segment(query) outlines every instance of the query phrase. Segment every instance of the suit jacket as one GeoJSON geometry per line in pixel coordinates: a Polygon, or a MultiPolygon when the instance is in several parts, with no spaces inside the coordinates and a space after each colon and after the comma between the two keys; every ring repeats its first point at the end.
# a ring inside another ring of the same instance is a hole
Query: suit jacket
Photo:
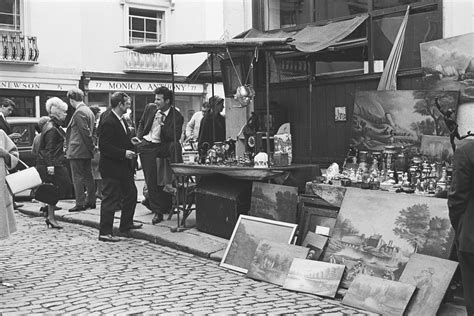
{"type": "Polygon", "coordinates": [[[131,141],[131,135],[126,122],[127,131],[126,133],[121,123],[115,114],[109,109],[101,115],[98,131],[98,138],[100,155],[99,164],[99,170],[103,178],[127,179],[134,176],[134,161],[125,158],[125,151],[135,149],[131,141]]]}
{"type": "Polygon", "coordinates": [[[93,140],[93,131],[95,123],[95,117],[93,113],[86,104],[82,103],[76,109],[67,127],[66,136],[66,159],[92,159],[94,147],[93,140]]]}
{"type": "MultiPolygon", "coordinates": [[[[179,142],[182,132],[182,127],[184,123],[184,119],[180,112],[173,107],[171,107],[167,116],[166,117],[161,129],[160,137],[162,145],[167,147],[168,154],[171,162],[182,162],[182,150],[179,142]]],[[[151,103],[146,105],[145,109],[139,123],[137,134],[137,138],[141,139],[150,132],[157,109],[155,103],[151,103]]]]}
{"type": "Polygon", "coordinates": [[[0,115],[0,129],[2,130],[8,135],[12,134],[12,132],[10,126],[4,117],[0,115]]]}
{"type": "Polygon", "coordinates": [[[455,231],[456,237],[455,241],[459,251],[474,253],[474,165],[474,142],[468,141],[463,141],[454,154],[452,182],[448,194],[448,203],[450,220],[455,231]]]}

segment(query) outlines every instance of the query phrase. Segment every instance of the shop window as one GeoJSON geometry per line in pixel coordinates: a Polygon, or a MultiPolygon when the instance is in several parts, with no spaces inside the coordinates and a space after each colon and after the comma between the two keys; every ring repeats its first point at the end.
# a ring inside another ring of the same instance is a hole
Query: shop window
{"type": "MultiPolygon", "coordinates": [[[[408,21],[405,33],[405,37],[403,51],[401,57],[399,69],[417,68],[421,66],[420,43],[431,41],[442,38],[442,27],[441,16],[439,12],[435,10],[432,11],[417,13],[409,15],[408,21]]],[[[374,19],[373,23],[374,35],[374,58],[377,60],[387,60],[388,58],[405,12],[402,12],[397,15],[387,15],[380,18],[374,19]]]]}
{"type": "Polygon", "coordinates": [[[15,102],[15,108],[12,116],[21,117],[34,117],[35,115],[35,102],[34,97],[7,97],[10,99],[14,102],[15,102]]]}
{"type": "Polygon", "coordinates": [[[159,11],[145,10],[133,8],[129,8],[129,40],[130,44],[140,43],[147,42],[159,42],[163,41],[163,22],[164,12],[159,11]]]}
{"type": "Polygon", "coordinates": [[[95,93],[89,92],[88,95],[88,104],[89,106],[94,105],[96,105],[100,107],[105,107],[109,106],[109,94],[107,93],[95,93]]]}
{"type": "Polygon", "coordinates": [[[2,0],[0,3],[0,31],[17,31],[17,32],[21,31],[21,0],[2,0]]]}

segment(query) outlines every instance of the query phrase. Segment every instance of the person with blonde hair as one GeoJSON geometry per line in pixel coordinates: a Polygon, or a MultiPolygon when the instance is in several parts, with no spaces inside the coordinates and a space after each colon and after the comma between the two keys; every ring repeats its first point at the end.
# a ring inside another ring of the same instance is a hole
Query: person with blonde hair
{"type": "Polygon", "coordinates": [[[41,133],[41,138],[39,147],[36,167],[44,183],[50,183],[57,187],[58,195],[54,202],[49,203],[47,207],[47,216],[45,221],[47,226],[57,229],[61,229],[54,216],[55,208],[58,199],[67,197],[69,194],[69,189],[71,185],[69,178],[69,174],[66,166],[67,162],[63,150],[65,139],[65,133],[61,127],[66,119],[68,107],[66,103],[59,98],[54,97],[47,100],[45,107],[49,115],[50,119],[44,126],[41,133]]]}

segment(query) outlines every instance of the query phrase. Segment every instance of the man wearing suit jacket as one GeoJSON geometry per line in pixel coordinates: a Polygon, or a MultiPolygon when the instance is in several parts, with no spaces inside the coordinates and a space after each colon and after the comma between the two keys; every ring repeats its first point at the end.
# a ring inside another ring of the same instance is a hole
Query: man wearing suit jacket
{"type": "Polygon", "coordinates": [[[99,169],[102,179],[102,200],[100,212],[100,223],[99,240],[103,241],[114,242],[121,240],[113,234],[114,211],[122,209],[119,229],[121,233],[126,234],[132,229],[140,229],[142,225],[133,223],[133,218],[137,200],[137,190],[134,179],[135,167],[134,158],[137,156],[133,150],[134,146],[131,142],[131,135],[127,124],[122,116],[131,105],[130,97],[125,92],[115,92],[111,98],[111,108],[102,114],[98,129],[98,139],[100,155],[99,164],[99,169]]]}
{"type": "Polygon", "coordinates": [[[74,88],[68,91],[67,96],[71,105],[76,109],[67,127],[66,136],[66,158],[69,160],[70,164],[76,200],[76,205],[68,211],[72,212],[76,212],[85,210],[89,208],[96,209],[96,203],[95,184],[93,179],[91,161],[93,157],[94,144],[93,141],[93,131],[95,123],[95,116],[88,106],[83,102],[84,94],[80,89],[74,88]],[[84,192],[84,188],[86,188],[87,194],[87,199],[84,192]]]}
{"type": "Polygon", "coordinates": [[[22,137],[21,134],[17,133],[12,133],[12,131],[9,124],[6,120],[6,117],[10,116],[13,112],[15,105],[15,103],[11,100],[7,98],[2,97],[1,99],[0,97],[0,129],[1,129],[8,135],[10,139],[15,140],[22,137]]]}
{"type": "Polygon", "coordinates": [[[163,172],[158,173],[157,162],[157,158],[166,159],[166,162],[182,162],[182,153],[179,141],[182,133],[182,128],[184,121],[183,117],[173,105],[173,93],[167,88],[162,86],[155,89],[155,102],[147,105],[141,118],[138,127],[137,136],[132,139],[133,144],[138,145],[144,176],[149,195],[150,208],[156,214],[152,220],[152,224],[157,224],[163,220],[163,213],[171,211],[172,197],[169,193],[163,191],[164,186],[168,180],[165,176],[169,173],[163,172]]]}
{"type": "Polygon", "coordinates": [[[463,141],[454,154],[452,182],[448,194],[448,203],[450,220],[455,232],[455,242],[461,274],[464,293],[464,298],[468,315],[474,315],[474,217],[474,142],[470,141],[463,141]]]}

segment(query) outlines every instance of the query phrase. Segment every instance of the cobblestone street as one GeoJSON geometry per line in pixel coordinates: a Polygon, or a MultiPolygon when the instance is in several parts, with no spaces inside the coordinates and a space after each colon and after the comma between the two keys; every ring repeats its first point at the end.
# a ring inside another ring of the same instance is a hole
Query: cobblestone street
{"type": "Polygon", "coordinates": [[[105,243],[97,241],[97,229],[64,223],[64,230],[47,229],[42,218],[33,218],[16,213],[19,230],[11,239],[0,243],[0,274],[12,287],[0,286],[0,313],[88,313],[107,314],[148,312],[157,313],[189,313],[198,314],[221,313],[324,313],[339,315],[343,313],[358,314],[355,310],[339,305],[335,301],[323,299],[316,296],[288,291],[274,285],[249,279],[242,275],[220,268],[216,262],[141,240],[129,239],[119,243],[105,243]]]}

